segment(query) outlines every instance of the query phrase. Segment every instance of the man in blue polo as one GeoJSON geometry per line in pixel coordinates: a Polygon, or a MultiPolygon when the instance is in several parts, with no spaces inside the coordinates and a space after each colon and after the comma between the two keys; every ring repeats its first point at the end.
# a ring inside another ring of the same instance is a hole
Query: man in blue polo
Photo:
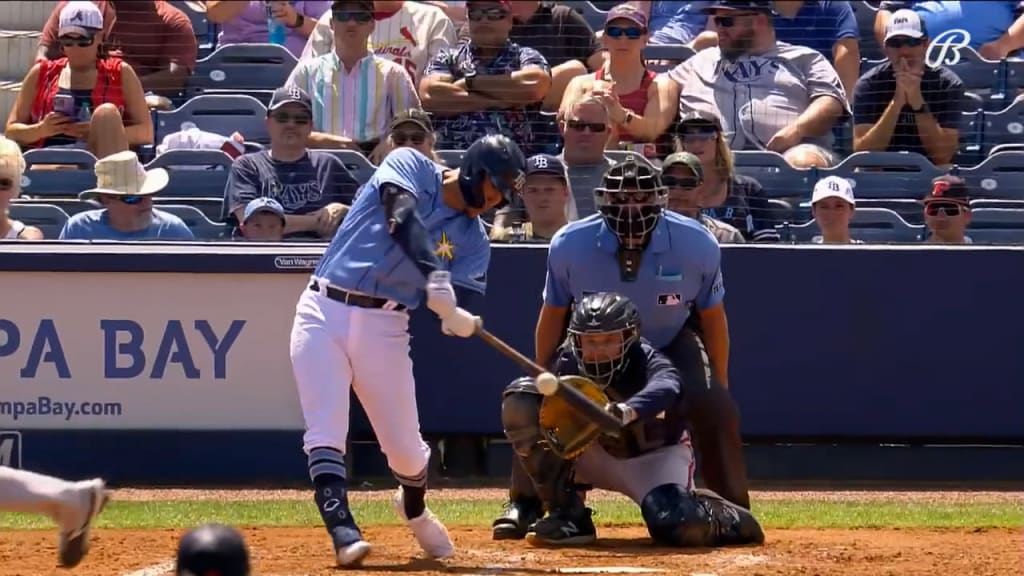
{"type": "MultiPolygon", "coordinates": [[[[608,169],[600,187],[594,190],[598,214],[567,225],[553,237],[549,251],[544,301],[536,329],[536,362],[547,366],[556,358],[573,302],[592,292],[614,292],[630,298],[640,310],[641,334],[670,358],[683,377],[684,400],[678,408],[688,420],[695,445],[701,457],[701,473],[708,488],[743,508],[750,508],[737,409],[728,391],[729,340],[718,242],[699,222],[665,210],[669,194],[656,168],[640,157],[630,156],[608,169]]],[[[529,525],[543,512],[524,460],[516,458],[510,490],[510,504],[494,524],[494,539],[524,538],[529,525]]]]}

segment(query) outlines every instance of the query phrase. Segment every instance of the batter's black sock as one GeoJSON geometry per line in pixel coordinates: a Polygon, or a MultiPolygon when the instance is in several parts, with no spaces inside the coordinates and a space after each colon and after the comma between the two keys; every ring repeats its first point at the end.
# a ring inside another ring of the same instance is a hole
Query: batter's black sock
{"type": "Polygon", "coordinates": [[[407,518],[411,520],[417,518],[423,514],[426,508],[425,501],[425,496],[427,480],[427,469],[425,468],[421,473],[411,477],[398,474],[399,473],[393,472],[396,478],[402,486],[404,511],[407,518]]]}
{"type": "Polygon", "coordinates": [[[308,459],[308,465],[315,492],[314,496],[317,506],[328,532],[332,532],[336,528],[341,526],[355,528],[355,524],[349,506],[347,492],[346,471],[343,454],[334,448],[319,447],[310,451],[308,459]]]}

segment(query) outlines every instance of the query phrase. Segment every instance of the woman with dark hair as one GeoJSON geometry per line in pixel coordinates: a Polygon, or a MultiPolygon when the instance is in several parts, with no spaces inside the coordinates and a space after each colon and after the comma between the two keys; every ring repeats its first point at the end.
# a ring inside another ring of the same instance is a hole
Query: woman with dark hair
{"type": "Polygon", "coordinates": [[[60,146],[87,149],[100,158],[141,145],[152,144],[154,135],[153,124],[140,80],[132,68],[118,58],[109,56],[103,44],[103,16],[98,7],[90,1],[70,1],[60,11],[58,35],[63,56],[55,60],[40,60],[28,71],[8,119],[5,132],[8,138],[27,148],[60,146]]]}

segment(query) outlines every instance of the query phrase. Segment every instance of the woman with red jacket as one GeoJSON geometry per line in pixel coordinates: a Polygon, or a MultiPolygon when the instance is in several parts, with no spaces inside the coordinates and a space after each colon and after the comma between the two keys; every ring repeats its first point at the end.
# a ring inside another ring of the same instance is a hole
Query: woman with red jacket
{"type": "Polygon", "coordinates": [[[94,3],[85,0],[68,2],[59,14],[59,35],[63,56],[55,60],[40,60],[27,73],[6,125],[5,136],[27,148],[60,146],[87,149],[100,158],[140,145],[152,144],[154,135],[153,125],[142,86],[134,70],[118,58],[109,56],[103,44],[103,15],[94,3]]]}

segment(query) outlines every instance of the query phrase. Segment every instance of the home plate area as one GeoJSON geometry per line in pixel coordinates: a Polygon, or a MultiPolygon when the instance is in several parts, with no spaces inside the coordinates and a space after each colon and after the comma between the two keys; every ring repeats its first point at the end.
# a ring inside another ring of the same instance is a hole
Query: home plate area
{"type": "MultiPolygon", "coordinates": [[[[704,550],[683,550],[653,547],[642,527],[601,527],[596,545],[567,549],[541,549],[528,546],[525,542],[492,541],[490,527],[451,527],[458,551],[456,557],[443,561],[423,560],[410,532],[400,526],[370,527],[364,532],[375,548],[361,569],[341,571],[334,566],[327,534],[319,528],[248,528],[243,530],[252,552],[255,576],[310,576],[348,574],[487,575],[596,574],[669,574],[687,576],[761,575],[766,576],[881,574],[1020,574],[1021,558],[1020,530],[770,530],[765,546],[704,550]]],[[[102,530],[96,530],[94,545],[87,560],[73,572],[83,576],[162,576],[171,572],[180,530],[102,530]]],[[[0,539],[0,575],[36,576],[69,572],[55,570],[55,536],[51,530],[6,531],[0,539]]]]}

